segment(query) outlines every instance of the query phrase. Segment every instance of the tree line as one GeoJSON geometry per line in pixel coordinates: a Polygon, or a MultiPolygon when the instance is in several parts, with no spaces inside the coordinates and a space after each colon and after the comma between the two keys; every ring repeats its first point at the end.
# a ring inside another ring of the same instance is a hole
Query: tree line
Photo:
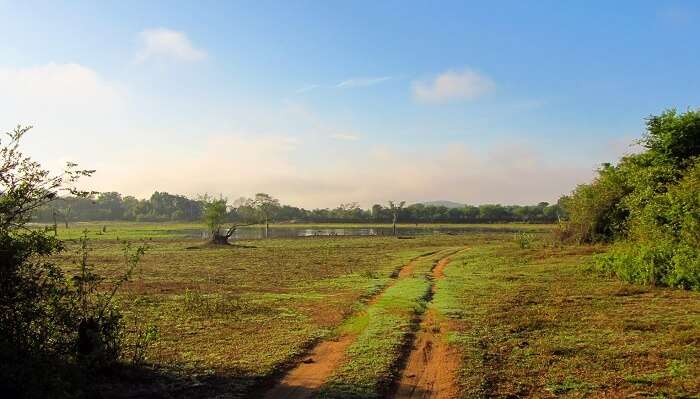
{"type": "MultiPolygon", "coordinates": [[[[501,223],[506,222],[553,223],[565,216],[560,204],[539,203],[534,205],[515,205],[485,204],[476,206],[450,207],[420,203],[402,207],[395,212],[390,205],[375,204],[366,210],[354,202],[344,203],[335,208],[315,209],[310,210],[281,203],[268,194],[259,193],[251,198],[242,197],[232,202],[226,201],[226,222],[245,223],[271,221],[279,222],[336,223],[391,223],[395,215],[401,223],[501,223]],[[261,213],[261,206],[265,208],[265,212],[261,213]]],[[[194,199],[184,196],[155,191],[148,199],[138,199],[132,196],[124,196],[116,192],[105,192],[83,197],[68,196],[56,198],[35,211],[34,222],[67,224],[78,221],[118,220],[151,222],[174,221],[200,221],[204,217],[205,205],[212,198],[205,196],[194,199]]]]}
{"type": "Polygon", "coordinates": [[[613,243],[611,250],[597,259],[596,266],[601,270],[632,282],[688,288],[700,290],[700,110],[679,113],[674,110],[668,110],[659,115],[646,119],[646,132],[639,142],[643,149],[641,153],[624,156],[615,164],[607,163],[600,166],[597,177],[590,183],[580,185],[569,195],[559,200],[569,218],[559,231],[562,239],[584,243],[607,242],[613,243]]]}

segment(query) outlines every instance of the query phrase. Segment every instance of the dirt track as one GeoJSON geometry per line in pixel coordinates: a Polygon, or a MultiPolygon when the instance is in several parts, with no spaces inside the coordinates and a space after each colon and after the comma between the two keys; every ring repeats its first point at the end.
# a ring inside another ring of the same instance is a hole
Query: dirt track
{"type": "Polygon", "coordinates": [[[347,335],[341,337],[336,341],[324,341],[317,345],[307,357],[298,365],[288,373],[285,376],[275,387],[266,393],[264,399],[292,398],[303,399],[310,398],[317,389],[323,384],[343,358],[346,350],[354,340],[354,336],[347,335]]]}
{"type": "MultiPolygon", "coordinates": [[[[419,398],[423,399],[452,398],[456,397],[457,391],[454,379],[455,373],[459,366],[459,358],[451,351],[440,335],[440,328],[432,309],[425,313],[420,324],[420,330],[417,335],[395,391],[393,398],[410,399],[419,398]]],[[[296,366],[292,369],[271,389],[265,394],[264,399],[305,399],[312,398],[316,392],[343,360],[347,349],[354,341],[355,335],[344,335],[335,340],[322,341],[296,366]]],[[[422,256],[412,260],[400,269],[398,278],[367,303],[371,305],[391,286],[398,280],[409,276],[414,272],[416,263],[422,256]]],[[[437,280],[444,277],[443,271],[449,262],[449,256],[440,260],[432,271],[433,280],[437,280]]],[[[432,291],[436,290],[433,284],[432,291]]]]}
{"type": "MultiPolygon", "coordinates": [[[[312,397],[318,389],[327,379],[344,358],[346,350],[354,341],[355,335],[346,335],[341,337],[336,341],[324,341],[318,344],[307,357],[290,371],[271,389],[265,394],[264,399],[307,399],[312,397]]],[[[398,280],[411,274],[415,268],[415,263],[421,256],[412,260],[402,267],[398,274],[398,279],[393,281],[378,294],[368,301],[368,305],[374,303],[384,292],[398,280]]]]}
{"type": "MultiPolygon", "coordinates": [[[[398,382],[393,398],[398,399],[445,399],[456,398],[458,394],[455,378],[455,374],[460,364],[458,355],[451,350],[440,334],[441,327],[433,309],[429,309],[424,315],[404,369],[398,382]]],[[[444,270],[449,262],[449,257],[440,260],[432,272],[435,281],[444,277],[444,270]]],[[[435,293],[435,284],[432,289],[435,293]]]]}

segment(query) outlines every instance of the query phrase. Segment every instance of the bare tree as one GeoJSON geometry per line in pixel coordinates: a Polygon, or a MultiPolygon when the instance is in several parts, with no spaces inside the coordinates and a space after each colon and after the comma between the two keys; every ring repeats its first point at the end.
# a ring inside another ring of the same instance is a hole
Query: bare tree
{"type": "Polygon", "coordinates": [[[393,201],[388,201],[389,209],[392,215],[392,225],[393,235],[396,235],[396,225],[398,218],[398,216],[400,212],[404,206],[406,202],[404,201],[403,201],[396,203],[393,201]]]}

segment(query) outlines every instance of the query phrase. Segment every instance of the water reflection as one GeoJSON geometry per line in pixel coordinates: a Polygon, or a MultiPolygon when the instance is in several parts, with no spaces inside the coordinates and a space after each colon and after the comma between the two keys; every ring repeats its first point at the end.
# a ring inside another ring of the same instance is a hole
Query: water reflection
{"type": "MultiPolygon", "coordinates": [[[[315,227],[310,227],[299,228],[291,227],[272,227],[269,229],[268,238],[288,238],[322,236],[390,236],[394,233],[391,227],[367,227],[337,228],[315,227]]],[[[475,226],[471,227],[397,227],[397,235],[402,236],[419,236],[437,234],[461,234],[472,233],[501,232],[510,233],[522,231],[522,228],[512,227],[502,227],[475,226]]],[[[265,238],[265,228],[254,226],[238,227],[232,238],[234,240],[239,240],[260,239],[265,238]]],[[[187,236],[206,239],[206,231],[192,229],[185,232],[187,236]]]]}

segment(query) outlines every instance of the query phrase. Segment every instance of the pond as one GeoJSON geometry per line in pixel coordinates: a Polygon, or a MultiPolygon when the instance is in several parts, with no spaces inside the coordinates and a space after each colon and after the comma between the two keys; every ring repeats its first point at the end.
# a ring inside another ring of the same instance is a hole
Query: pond
{"type": "MultiPolygon", "coordinates": [[[[313,226],[309,227],[269,227],[268,238],[288,238],[322,236],[392,236],[392,227],[364,227],[330,228],[322,226],[313,226]]],[[[512,227],[504,227],[475,226],[471,227],[397,227],[397,236],[419,236],[437,234],[458,234],[477,233],[496,232],[513,233],[524,230],[522,228],[512,227]]],[[[233,241],[240,240],[260,239],[265,238],[265,228],[258,226],[238,227],[232,238],[233,241]]],[[[183,232],[189,237],[207,239],[206,232],[198,229],[189,229],[183,232]]]]}

